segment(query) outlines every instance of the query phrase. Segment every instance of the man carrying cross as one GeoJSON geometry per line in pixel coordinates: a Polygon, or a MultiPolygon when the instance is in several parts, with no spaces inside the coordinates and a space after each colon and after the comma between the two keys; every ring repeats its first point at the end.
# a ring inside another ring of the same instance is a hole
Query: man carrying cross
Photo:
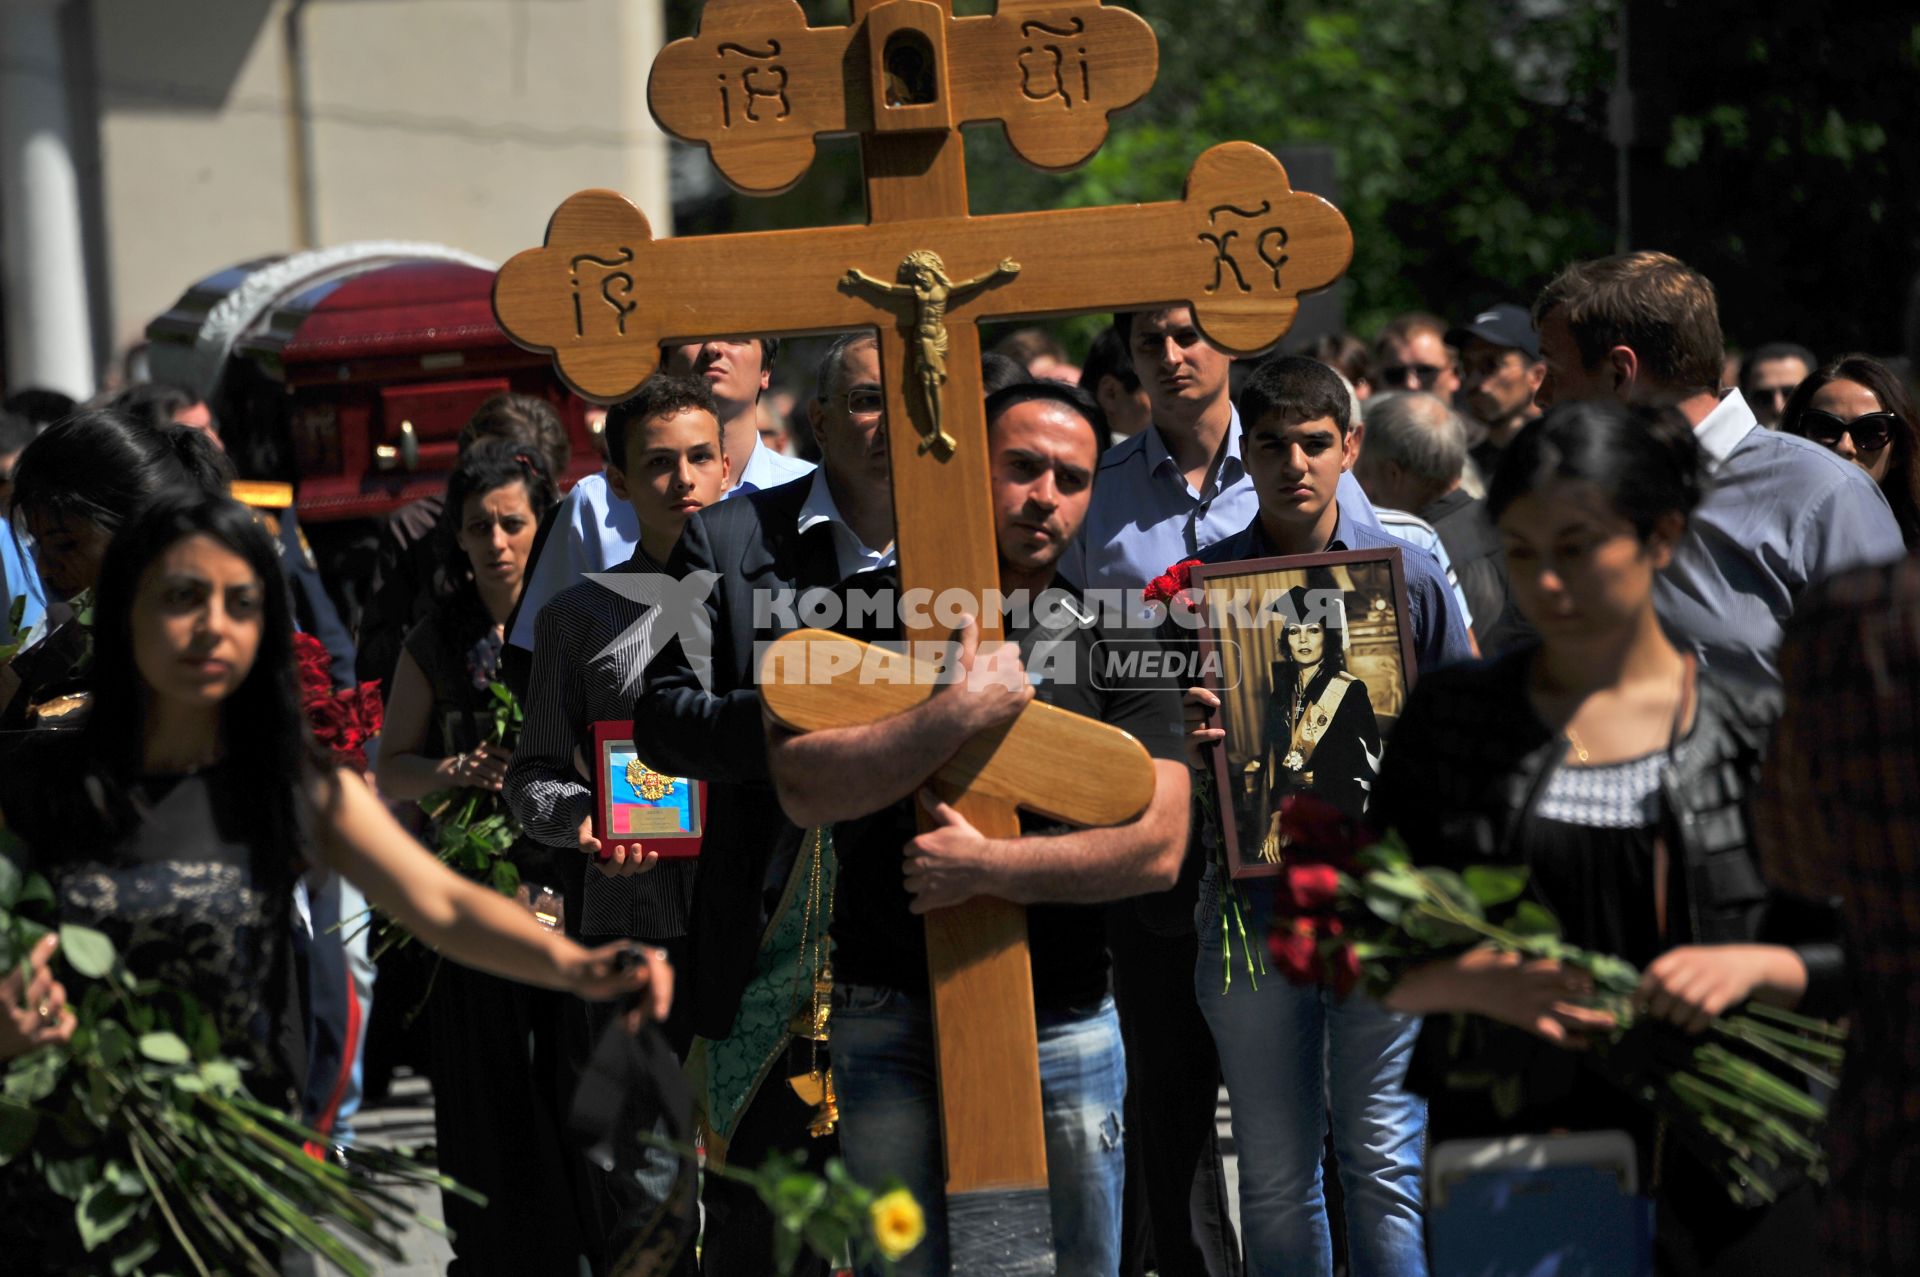
{"type": "MultiPolygon", "coordinates": [[[[1164,681],[1102,687],[1093,672],[1094,644],[1116,640],[1089,617],[1077,588],[1055,574],[1055,564],[1085,517],[1098,456],[1097,407],[1077,388],[1028,382],[1000,390],[987,403],[992,502],[1002,590],[1011,601],[1007,645],[983,653],[972,621],[962,630],[959,678],[913,708],[867,724],[797,735],[769,723],[769,766],[784,809],[798,825],[833,824],[841,869],[834,918],[833,1066],[848,1168],[864,1183],[900,1179],[927,1209],[927,1239],[895,1271],[945,1277],[949,1258],[925,935],[919,915],[986,895],[1030,905],[1030,950],[1045,1123],[1049,1199],[1059,1274],[1112,1275],[1118,1265],[1126,1078],[1107,970],[1102,902],[1171,886],[1185,850],[1188,782],[1180,763],[1178,692],[1164,681]],[[1011,721],[1033,697],[1132,732],[1155,759],[1156,792],[1143,814],[1121,826],[1071,831],[1027,815],[1016,839],[989,839],[924,785],[968,738],[1011,721]],[[915,837],[917,803],[933,814],[934,828],[915,837]]],[[[846,589],[886,589],[895,579],[886,571],[856,577],[846,589]]],[[[1152,645],[1144,630],[1121,642],[1152,645]]]]}

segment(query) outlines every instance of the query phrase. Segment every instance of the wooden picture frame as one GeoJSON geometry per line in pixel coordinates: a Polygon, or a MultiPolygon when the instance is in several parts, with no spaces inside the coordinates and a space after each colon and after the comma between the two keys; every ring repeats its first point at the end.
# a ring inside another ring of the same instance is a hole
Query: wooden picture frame
{"type": "Polygon", "coordinates": [[[603,846],[637,842],[666,860],[698,857],[707,825],[708,790],[705,782],[655,772],[640,759],[634,746],[631,720],[604,720],[593,723],[589,783],[593,796],[592,829],[603,846]]]}
{"type": "Polygon", "coordinates": [[[1211,762],[1227,864],[1234,879],[1269,877],[1281,871],[1277,816],[1280,802],[1290,793],[1311,792],[1356,817],[1364,815],[1387,740],[1417,676],[1402,551],[1390,548],[1267,558],[1195,567],[1189,583],[1206,597],[1199,630],[1202,683],[1222,699],[1216,722],[1228,732],[1211,762]],[[1315,623],[1323,646],[1303,688],[1292,675],[1292,695],[1276,686],[1286,670],[1301,668],[1293,653],[1311,651],[1315,623]],[[1290,619],[1306,621],[1297,649],[1288,645],[1290,619]],[[1324,645],[1340,642],[1337,658],[1324,645]]]}

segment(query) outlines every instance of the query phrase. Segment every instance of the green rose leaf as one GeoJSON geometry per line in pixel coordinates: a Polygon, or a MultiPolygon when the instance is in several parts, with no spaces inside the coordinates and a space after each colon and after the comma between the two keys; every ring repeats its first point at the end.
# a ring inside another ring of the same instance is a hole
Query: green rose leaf
{"type": "Polygon", "coordinates": [[[243,1081],[239,1068],[229,1060],[220,1059],[209,1061],[201,1066],[200,1075],[210,1088],[221,1094],[230,1094],[239,1090],[243,1081]]]}
{"type": "Polygon", "coordinates": [[[1528,876],[1525,867],[1485,864],[1469,866],[1461,875],[1467,889],[1484,909],[1504,904],[1518,898],[1525,889],[1528,876]]]}
{"type": "Polygon", "coordinates": [[[37,1112],[29,1104],[0,1095],[0,1166],[4,1166],[27,1149],[30,1145],[39,1120],[37,1112]]]}
{"type": "Polygon", "coordinates": [[[172,1065],[183,1065],[191,1062],[192,1054],[186,1043],[176,1034],[166,1031],[143,1033],[138,1041],[138,1049],[144,1057],[157,1063],[172,1065]]]}
{"type": "Polygon", "coordinates": [[[124,1026],[115,1020],[100,1020],[95,1029],[95,1044],[103,1065],[110,1070],[116,1070],[132,1056],[134,1049],[133,1039],[124,1026]]]}
{"type": "Polygon", "coordinates": [[[105,1182],[92,1184],[85,1192],[76,1207],[75,1217],[83,1248],[93,1251],[128,1225],[137,1211],[139,1200],[122,1195],[105,1182]]]}
{"type": "Polygon", "coordinates": [[[96,930],[75,924],[62,924],[59,928],[59,946],[69,965],[80,975],[95,979],[105,978],[113,968],[116,956],[113,944],[107,936],[96,930]]]}
{"type": "Polygon", "coordinates": [[[161,1247],[160,1237],[149,1233],[128,1249],[114,1256],[112,1263],[112,1271],[115,1277],[127,1277],[138,1270],[148,1260],[158,1253],[161,1247]]]}
{"type": "Polygon", "coordinates": [[[38,904],[52,904],[55,899],[52,888],[48,880],[39,874],[29,873],[25,877],[22,887],[15,903],[17,907],[38,904]]]}
{"type": "Polygon", "coordinates": [[[68,1057],[64,1047],[45,1047],[16,1058],[8,1069],[4,1084],[4,1095],[26,1104],[34,1104],[50,1095],[58,1086],[62,1070],[68,1057]]]}
{"type": "Polygon", "coordinates": [[[98,1180],[98,1164],[92,1156],[69,1156],[61,1159],[45,1158],[42,1163],[42,1174],[47,1187],[63,1198],[77,1202],[98,1180]]]}
{"type": "Polygon", "coordinates": [[[0,852],[0,906],[10,909],[16,905],[25,883],[25,876],[10,856],[0,852]]]}
{"type": "Polygon", "coordinates": [[[1506,923],[1506,929],[1520,936],[1533,937],[1550,937],[1558,935],[1559,929],[1557,921],[1549,910],[1533,901],[1522,901],[1516,908],[1506,923]]]}

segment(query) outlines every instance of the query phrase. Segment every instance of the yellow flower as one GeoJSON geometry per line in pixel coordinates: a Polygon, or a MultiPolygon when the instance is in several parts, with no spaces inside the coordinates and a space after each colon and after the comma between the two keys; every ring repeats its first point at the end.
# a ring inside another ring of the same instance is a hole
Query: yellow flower
{"type": "Polygon", "coordinates": [[[899,1260],[913,1250],[925,1237],[925,1222],[923,1210],[909,1190],[897,1188],[882,1195],[870,1205],[870,1214],[874,1238],[882,1254],[890,1261],[899,1260]]]}

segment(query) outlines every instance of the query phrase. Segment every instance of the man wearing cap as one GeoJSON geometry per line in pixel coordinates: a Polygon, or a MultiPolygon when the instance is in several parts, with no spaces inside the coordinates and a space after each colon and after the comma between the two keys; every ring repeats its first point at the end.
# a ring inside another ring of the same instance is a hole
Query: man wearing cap
{"type": "Polygon", "coordinates": [[[1470,443],[1469,456],[1482,477],[1490,481],[1504,447],[1529,423],[1541,414],[1534,399],[1546,373],[1541,358],[1538,337],[1528,311],[1517,304],[1499,303],[1480,312],[1469,323],[1448,333],[1447,341],[1461,352],[1463,370],[1460,404],[1485,433],[1470,443]]]}

